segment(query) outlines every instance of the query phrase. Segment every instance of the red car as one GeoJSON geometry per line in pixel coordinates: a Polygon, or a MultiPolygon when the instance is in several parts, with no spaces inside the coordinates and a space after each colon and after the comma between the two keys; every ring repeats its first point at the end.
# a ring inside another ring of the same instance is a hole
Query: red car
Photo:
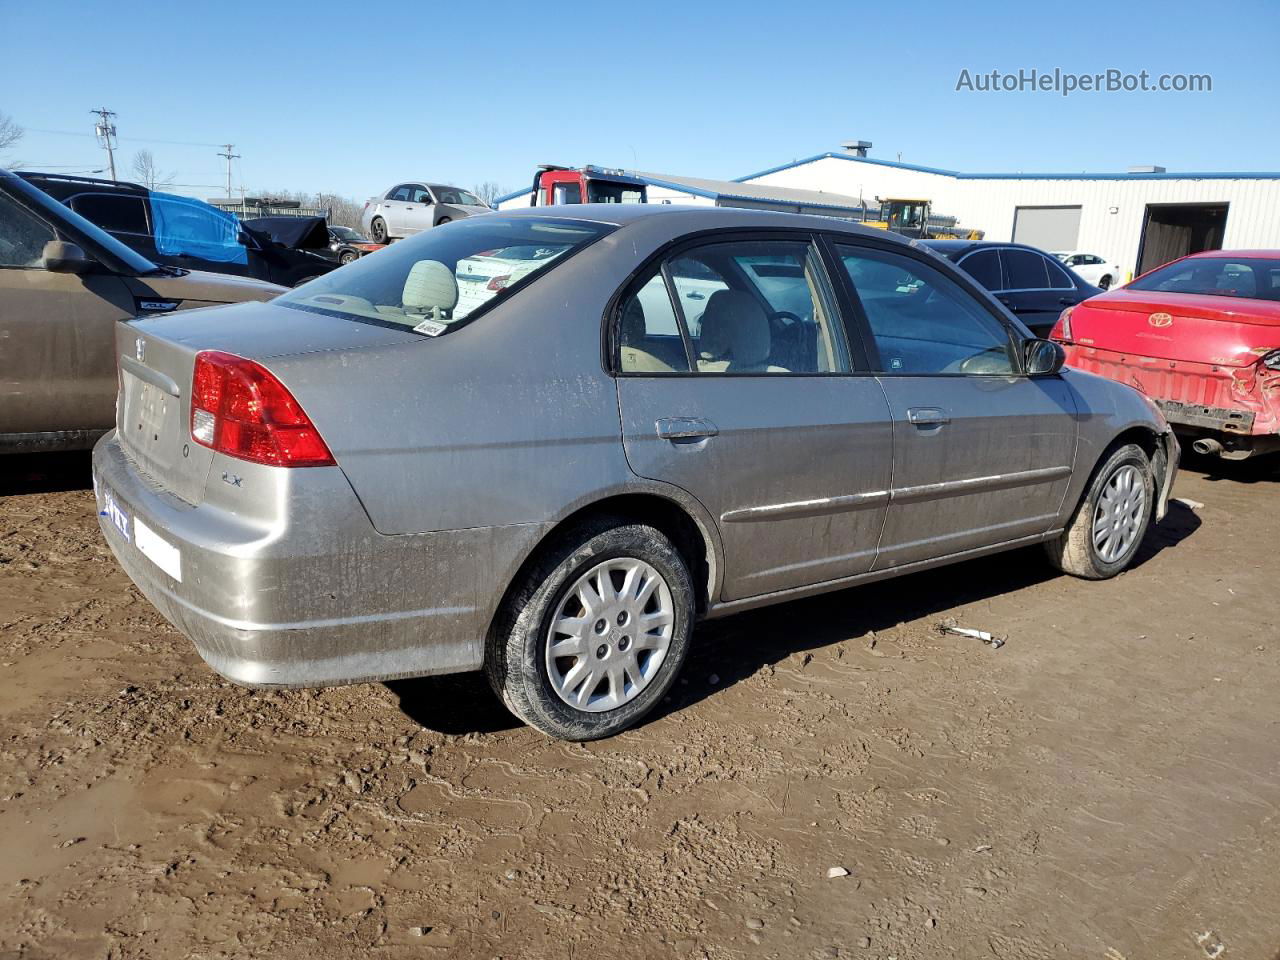
{"type": "Polygon", "coordinates": [[[1065,348],[1068,365],[1135,386],[1157,403],[1177,433],[1189,438],[1195,452],[1237,459],[1280,449],[1280,251],[1212,251],[1178,259],[1145,274],[1124,287],[1094,297],[1062,312],[1050,336],[1065,348]]]}

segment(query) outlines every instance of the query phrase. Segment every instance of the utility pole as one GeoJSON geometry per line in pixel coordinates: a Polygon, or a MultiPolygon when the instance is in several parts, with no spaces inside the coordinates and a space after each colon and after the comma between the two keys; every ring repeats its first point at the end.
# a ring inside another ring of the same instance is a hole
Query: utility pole
{"type": "Polygon", "coordinates": [[[95,133],[100,143],[107,152],[111,180],[116,180],[116,172],[113,152],[115,147],[116,127],[110,118],[116,117],[116,113],[104,108],[89,111],[99,116],[99,120],[95,125],[95,133]]]}
{"type": "Polygon", "coordinates": [[[233,154],[234,144],[223,144],[224,150],[217,155],[225,158],[227,165],[227,187],[226,196],[229,203],[232,198],[232,159],[239,159],[241,155],[233,154]]]}

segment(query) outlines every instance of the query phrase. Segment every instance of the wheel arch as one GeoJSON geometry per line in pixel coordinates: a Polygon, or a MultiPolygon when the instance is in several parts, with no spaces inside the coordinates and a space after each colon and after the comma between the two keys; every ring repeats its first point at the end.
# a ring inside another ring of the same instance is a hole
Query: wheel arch
{"type": "Polygon", "coordinates": [[[695,599],[697,616],[701,618],[718,595],[722,566],[722,552],[714,524],[700,504],[686,502],[684,498],[655,486],[610,493],[574,507],[546,531],[527,551],[490,615],[486,636],[502,616],[512,594],[519,589],[529,571],[547,550],[587,522],[602,517],[612,517],[624,522],[644,523],[657,529],[669,538],[687,564],[696,589],[695,599]]]}

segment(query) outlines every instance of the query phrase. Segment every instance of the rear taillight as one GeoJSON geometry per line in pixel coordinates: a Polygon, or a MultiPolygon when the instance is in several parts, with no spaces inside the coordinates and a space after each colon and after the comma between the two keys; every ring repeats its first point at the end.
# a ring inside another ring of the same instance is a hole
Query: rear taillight
{"type": "Polygon", "coordinates": [[[1050,335],[1050,339],[1066,341],[1071,342],[1073,339],[1071,325],[1071,315],[1075,307],[1071,305],[1062,311],[1050,335]]]}
{"type": "Polygon", "coordinates": [[[274,466],[291,467],[336,465],[331,452],[293,396],[273,374],[252,360],[219,351],[203,351],[197,355],[193,375],[191,405],[191,437],[199,444],[232,457],[274,466]]]}
{"type": "Polygon", "coordinates": [[[487,290],[497,292],[506,289],[510,281],[510,275],[502,275],[492,277],[487,284],[487,290]]]}

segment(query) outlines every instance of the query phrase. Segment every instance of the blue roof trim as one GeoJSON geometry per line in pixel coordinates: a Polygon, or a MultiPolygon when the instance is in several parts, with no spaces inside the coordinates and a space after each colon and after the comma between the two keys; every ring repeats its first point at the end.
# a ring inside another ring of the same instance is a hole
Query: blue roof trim
{"type": "Polygon", "coordinates": [[[961,180],[1171,180],[1194,179],[1216,180],[1225,179],[1280,179],[1280,172],[1176,172],[1154,173],[969,173],[873,158],[864,158],[829,151],[767,169],[743,177],[735,178],[735,182],[744,182],[828,158],[946,176],[961,180]]]}
{"type": "Polygon", "coordinates": [[[492,202],[494,206],[506,201],[516,198],[523,195],[527,195],[532,192],[532,188],[523,188],[494,199],[492,202]]]}
{"type": "Polygon", "coordinates": [[[720,197],[719,193],[663,180],[646,177],[639,177],[650,186],[656,186],[674,190],[692,195],[712,199],[720,197]]]}

